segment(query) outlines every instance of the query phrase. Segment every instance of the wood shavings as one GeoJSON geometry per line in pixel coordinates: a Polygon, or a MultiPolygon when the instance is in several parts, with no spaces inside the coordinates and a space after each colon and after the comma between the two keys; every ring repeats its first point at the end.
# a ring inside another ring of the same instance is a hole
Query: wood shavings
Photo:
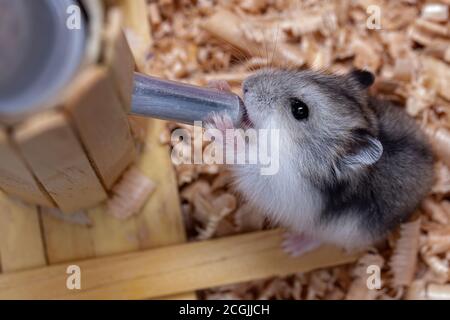
{"type": "Polygon", "coordinates": [[[434,35],[434,36],[446,38],[450,35],[450,31],[448,27],[445,25],[425,20],[426,19],[417,19],[415,22],[415,26],[416,26],[429,33],[434,35]]]}
{"type": "Polygon", "coordinates": [[[436,274],[438,276],[443,278],[447,280],[449,276],[449,268],[448,261],[443,259],[438,258],[437,256],[425,255],[424,255],[423,259],[430,268],[432,272],[436,274]]]}
{"type": "Polygon", "coordinates": [[[181,193],[181,197],[186,200],[190,202],[194,201],[196,195],[206,196],[210,195],[212,190],[210,184],[205,180],[198,180],[185,188],[181,193]]]}
{"type": "Polygon", "coordinates": [[[198,229],[198,233],[199,233],[197,237],[198,240],[204,240],[212,238],[216,231],[220,222],[226,215],[226,211],[224,211],[222,215],[215,215],[210,218],[207,222],[206,227],[198,229]]]}
{"type": "Polygon", "coordinates": [[[157,3],[150,3],[148,6],[149,17],[152,27],[156,27],[161,24],[162,20],[159,8],[157,3]]]}
{"type": "Polygon", "coordinates": [[[361,38],[357,38],[353,40],[352,45],[353,52],[355,52],[355,62],[354,60],[355,67],[362,69],[366,69],[375,73],[379,68],[381,64],[380,54],[376,51],[380,49],[375,48],[371,43],[365,40],[359,39],[361,38]]]}
{"type": "Polygon", "coordinates": [[[430,198],[426,198],[422,203],[422,207],[425,212],[426,213],[435,221],[442,224],[448,224],[449,222],[449,213],[438,203],[432,199],[430,198]]]}
{"type": "Polygon", "coordinates": [[[397,241],[395,249],[390,261],[391,270],[393,274],[392,283],[394,287],[401,286],[408,286],[414,278],[417,262],[417,256],[419,249],[420,223],[420,219],[415,221],[407,223],[401,225],[400,230],[400,237],[397,241]]]}
{"type": "Polygon", "coordinates": [[[446,164],[446,165],[450,167],[450,130],[446,128],[442,127],[432,126],[431,125],[424,128],[424,130],[430,138],[433,145],[435,151],[446,164]]]}
{"type": "Polygon", "coordinates": [[[450,90],[448,90],[450,83],[450,66],[434,58],[430,57],[422,57],[420,60],[423,67],[422,71],[430,77],[428,78],[434,80],[430,83],[439,95],[440,94],[444,98],[450,101],[450,90]]]}
{"type": "Polygon", "coordinates": [[[236,209],[237,204],[236,199],[233,195],[229,194],[224,194],[214,199],[211,203],[207,203],[206,199],[202,197],[197,199],[202,199],[203,210],[207,210],[210,214],[205,228],[201,229],[197,238],[200,240],[208,239],[212,237],[218,228],[220,221],[236,209]]]}
{"type": "Polygon", "coordinates": [[[411,284],[406,294],[406,299],[409,300],[423,300],[427,299],[426,284],[427,283],[423,280],[416,280],[411,283],[411,284]]]}
{"type": "Polygon", "coordinates": [[[213,191],[225,188],[226,187],[232,182],[232,177],[230,172],[228,171],[222,171],[213,181],[211,187],[213,191]]]}
{"type": "Polygon", "coordinates": [[[448,21],[449,15],[449,9],[448,5],[439,3],[429,3],[424,5],[421,12],[421,17],[427,20],[435,21],[440,22],[444,22],[448,21]]]}
{"type": "Polygon", "coordinates": [[[354,279],[351,284],[345,297],[346,300],[373,300],[377,298],[381,293],[379,290],[369,289],[367,282],[368,275],[367,271],[370,266],[375,266],[381,269],[384,265],[384,258],[378,254],[368,253],[361,257],[358,261],[353,271],[353,275],[354,279]]]}
{"type": "Polygon", "coordinates": [[[266,7],[267,3],[267,1],[265,0],[244,0],[240,2],[240,7],[247,11],[252,13],[256,13],[260,12],[266,7]]]}
{"type": "MultiPolygon", "coordinates": [[[[242,20],[237,16],[230,12],[225,10],[220,10],[203,23],[203,28],[216,37],[223,39],[224,42],[232,45],[232,47],[236,48],[248,55],[263,56],[275,64],[281,66],[291,65],[292,66],[301,66],[304,62],[304,58],[302,53],[298,47],[288,43],[284,43],[268,42],[266,32],[258,31],[258,29],[254,29],[251,25],[242,20]]],[[[276,35],[276,32],[273,32],[268,35],[276,35]]]]}
{"type": "Polygon", "coordinates": [[[235,222],[238,231],[243,232],[249,232],[263,229],[265,220],[263,216],[257,210],[247,203],[245,203],[239,208],[235,214],[235,222]]]}
{"type": "Polygon", "coordinates": [[[207,198],[200,194],[195,194],[193,200],[193,204],[195,209],[194,213],[194,217],[199,221],[204,224],[206,224],[213,215],[214,209],[212,205],[208,200],[207,198]]]}
{"type": "Polygon", "coordinates": [[[307,289],[306,298],[307,300],[311,300],[320,298],[324,298],[328,291],[333,288],[332,284],[336,281],[336,275],[328,270],[320,270],[316,272],[311,274],[309,280],[309,285],[307,289]]]}
{"type": "Polygon", "coordinates": [[[450,193],[450,170],[447,166],[440,162],[437,162],[435,172],[436,172],[436,176],[435,183],[431,192],[442,195],[446,195],[450,193]]]}
{"type": "Polygon", "coordinates": [[[198,173],[196,171],[194,166],[190,164],[180,164],[182,165],[177,165],[176,168],[178,178],[178,182],[179,186],[183,186],[184,185],[192,182],[198,177],[198,173]]]}
{"type": "Polygon", "coordinates": [[[279,299],[285,299],[289,298],[289,286],[286,282],[281,279],[278,278],[273,281],[269,283],[267,287],[263,288],[259,298],[261,300],[268,300],[272,297],[275,297],[279,299]]]}
{"type": "Polygon", "coordinates": [[[126,219],[139,212],[151,194],[155,189],[155,184],[146,176],[136,168],[132,167],[126,171],[121,179],[114,187],[112,191],[112,196],[106,203],[108,213],[119,219],[126,219]]]}
{"type": "Polygon", "coordinates": [[[296,10],[290,14],[291,15],[279,23],[279,28],[284,32],[289,33],[295,37],[297,37],[314,32],[319,31],[325,34],[329,34],[333,30],[337,29],[337,23],[338,19],[333,7],[331,6],[318,11],[319,10],[296,10]]]}
{"type": "Polygon", "coordinates": [[[400,59],[396,60],[396,61],[393,72],[393,78],[397,80],[405,82],[409,82],[413,76],[412,73],[410,62],[410,60],[405,58],[406,59],[400,59]]]}
{"type": "Polygon", "coordinates": [[[426,75],[420,75],[412,84],[412,88],[406,102],[406,111],[412,116],[416,116],[431,106],[436,97],[436,91],[432,88],[428,88],[428,79],[426,75]]]}
{"type": "Polygon", "coordinates": [[[433,300],[450,300],[450,285],[429,284],[427,287],[426,296],[428,299],[433,300]]]}

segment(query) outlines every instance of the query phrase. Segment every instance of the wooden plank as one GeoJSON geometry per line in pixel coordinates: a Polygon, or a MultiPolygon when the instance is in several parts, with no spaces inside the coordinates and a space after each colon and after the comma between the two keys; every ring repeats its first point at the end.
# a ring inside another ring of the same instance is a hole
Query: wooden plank
{"type": "Polygon", "coordinates": [[[139,240],[139,232],[137,227],[135,218],[132,217],[124,221],[116,218],[108,213],[107,210],[106,205],[103,204],[96,208],[88,210],[89,216],[93,222],[93,226],[90,230],[92,241],[93,249],[97,257],[109,255],[136,251],[140,249],[139,240]]]}
{"type": "Polygon", "coordinates": [[[17,200],[12,199],[7,195],[0,191],[0,253],[2,264],[2,271],[7,272],[16,271],[45,266],[46,262],[44,247],[42,239],[39,217],[38,208],[35,206],[25,204],[17,200]]]}
{"type": "Polygon", "coordinates": [[[27,200],[33,203],[49,206],[53,206],[52,200],[50,198],[40,186],[15,149],[10,143],[6,131],[0,127],[0,185],[3,190],[10,194],[18,196],[22,199],[27,200]]]}
{"type": "Polygon", "coordinates": [[[18,147],[36,176],[61,210],[65,212],[72,212],[98,203],[107,197],[106,193],[103,188],[68,121],[62,113],[50,112],[35,116],[15,130],[14,137],[18,147]]]}
{"type": "Polygon", "coordinates": [[[105,41],[104,42],[104,62],[111,74],[115,86],[120,98],[123,109],[127,112],[129,112],[131,108],[131,100],[134,83],[134,72],[135,62],[130,48],[122,30],[122,14],[120,10],[115,7],[108,12],[108,24],[104,34],[105,41]]]}
{"type": "Polygon", "coordinates": [[[158,297],[155,299],[162,300],[197,300],[197,297],[195,292],[187,292],[189,293],[185,293],[173,295],[162,297],[158,297]]]}
{"type": "Polygon", "coordinates": [[[48,264],[54,264],[77,260],[86,259],[95,257],[95,253],[90,232],[89,226],[72,224],[65,222],[47,213],[47,210],[58,210],[56,209],[51,209],[41,208],[41,216],[46,247],[46,254],[48,258],[48,264]]]}
{"type": "Polygon", "coordinates": [[[141,214],[136,217],[137,224],[141,234],[140,243],[141,247],[146,249],[155,247],[181,243],[186,241],[186,237],[181,210],[177,184],[174,169],[171,162],[169,147],[160,143],[159,138],[160,132],[165,128],[165,122],[158,120],[150,120],[145,149],[143,153],[139,158],[137,164],[138,168],[156,184],[156,189],[144,207],[141,214]]]}
{"type": "Polygon", "coordinates": [[[65,109],[69,114],[86,149],[89,157],[106,188],[109,190],[134,159],[136,154],[127,116],[119,101],[110,77],[106,68],[92,66],[79,75],[71,88],[72,93],[68,98],[65,109]]]}
{"type": "Polygon", "coordinates": [[[185,244],[111,257],[75,262],[81,268],[81,290],[67,290],[63,284],[67,281],[66,264],[11,274],[0,274],[0,299],[59,299],[63,298],[80,299],[131,299],[152,298],[183,293],[189,291],[276,276],[282,276],[300,272],[307,272],[317,268],[323,268],[355,261],[358,255],[348,255],[335,248],[326,246],[297,258],[290,258],[281,248],[283,230],[274,230],[185,244]]]}
{"type": "Polygon", "coordinates": [[[136,165],[140,171],[152,180],[157,186],[155,190],[139,214],[124,221],[120,220],[108,214],[106,206],[102,205],[96,208],[88,210],[89,216],[93,222],[93,226],[90,231],[96,257],[139,250],[185,242],[186,238],[178,196],[178,190],[174,170],[170,160],[170,153],[168,147],[159,143],[159,133],[163,128],[165,122],[154,120],[148,120],[150,124],[147,133],[146,146],[140,155],[136,165]]]}
{"type": "Polygon", "coordinates": [[[146,0],[135,0],[131,1],[127,0],[119,0],[120,7],[124,14],[124,26],[132,32],[131,38],[133,43],[131,47],[132,52],[139,70],[141,71],[145,70],[146,60],[147,55],[152,45],[151,28],[147,14],[147,5],[146,0]]]}
{"type": "MultiPolygon", "coordinates": [[[[125,44],[114,42],[120,40],[119,29],[113,29],[106,33],[106,41],[111,43],[110,49],[106,49],[104,58],[106,66],[93,68],[85,73],[79,80],[78,84],[74,83],[71,92],[84,92],[80,95],[75,95],[68,109],[75,126],[93,163],[95,164],[98,175],[102,177],[105,187],[110,188],[133,157],[135,152],[124,110],[125,104],[119,101],[120,96],[115,97],[111,95],[114,87],[113,78],[117,81],[118,75],[122,78],[118,81],[124,81],[118,86],[124,96],[130,89],[130,79],[126,79],[122,73],[131,67],[131,82],[134,63],[129,56],[121,56],[125,59],[118,62],[118,55],[127,54],[125,44]],[[73,108],[77,105],[82,108],[73,108]]],[[[137,230],[134,219],[130,221],[120,221],[108,215],[103,203],[96,207],[85,211],[94,225],[90,227],[69,224],[44,214],[42,218],[46,238],[48,259],[51,264],[106,255],[135,251],[140,247],[136,235],[137,230]]],[[[132,100],[130,91],[128,99],[132,100]]],[[[123,101],[127,101],[126,97],[122,97],[123,101]]]]}

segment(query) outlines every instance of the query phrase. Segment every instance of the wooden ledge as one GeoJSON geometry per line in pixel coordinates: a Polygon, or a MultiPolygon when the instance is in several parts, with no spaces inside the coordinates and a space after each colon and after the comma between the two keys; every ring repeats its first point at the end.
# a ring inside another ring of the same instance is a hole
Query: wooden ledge
{"type": "Polygon", "coordinates": [[[179,294],[195,290],[259,279],[274,276],[282,276],[356,261],[357,255],[348,255],[335,248],[326,246],[298,258],[291,258],[281,250],[282,230],[271,230],[205,241],[177,245],[140,252],[52,266],[23,272],[0,275],[0,299],[147,299],[179,294]],[[66,270],[69,265],[78,265],[81,270],[81,290],[68,290],[66,286],[67,277],[66,270]]]}

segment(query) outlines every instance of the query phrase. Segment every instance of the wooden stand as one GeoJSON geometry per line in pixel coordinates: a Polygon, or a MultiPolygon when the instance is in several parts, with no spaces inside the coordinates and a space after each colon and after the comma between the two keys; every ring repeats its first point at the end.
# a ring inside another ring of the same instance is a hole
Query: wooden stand
{"type": "MultiPolygon", "coordinates": [[[[85,62],[71,84],[46,111],[37,113],[8,128],[0,128],[0,188],[10,195],[16,196],[30,203],[50,207],[56,207],[67,213],[91,207],[106,199],[113,185],[135,158],[134,143],[128,122],[127,113],[130,107],[133,82],[134,60],[127,42],[122,31],[122,13],[117,7],[108,7],[105,14],[92,15],[89,20],[90,25],[98,25],[99,16],[105,16],[102,30],[90,27],[90,32],[85,62]],[[98,46],[101,50],[90,50],[98,46]]],[[[98,10],[103,10],[102,4],[97,1],[90,1],[87,12],[98,10]]]]}

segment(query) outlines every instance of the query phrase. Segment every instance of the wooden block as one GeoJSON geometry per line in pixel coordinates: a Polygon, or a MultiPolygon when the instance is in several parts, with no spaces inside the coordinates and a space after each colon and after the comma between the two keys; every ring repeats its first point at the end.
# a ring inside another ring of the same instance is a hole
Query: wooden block
{"type": "Polygon", "coordinates": [[[185,293],[173,295],[162,297],[157,297],[158,300],[197,300],[197,297],[195,292],[187,292],[189,293],[185,293]]]}
{"type": "Polygon", "coordinates": [[[104,33],[104,63],[110,71],[115,87],[119,94],[122,107],[128,113],[131,108],[131,100],[134,84],[134,72],[135,62],[126,38],[122,30],[122,15],[120,9],[114,8],[108,12],[108,24],[104,33]]]}
{"type": "Polygon", "coordinates": [[[131,1],[127,0],[119,0],[120,7],[124,14],[124,26],[133,33],[129,36],[133,39],[133,44],[131,47],[137,66],[140,71],[145,71],[146,57],[152,45],[151,29],[147,13],[147,4],[146,0],[135,0],[131,1]]]}
{"type": "Polygon", "coordinates": [[[150,120],[149,130],[148,130],[145,149],[143,153],[139,158],[137,164],[138,168],[156,184],[156,189],[144,207],[141,214],[136,216],[137,224],[141,234],[140,241],[141,248],[151,248],[155,247],[181,243],[186,241],[186,237],[180,205],[177,183],[173,166],[172,166],[169,147],[160,143],[159,138],[160,132],[165,128],[165,122],[158,120],[150,120]]]}
{"type": "Polygon", "coordinates": [[[46,260],[40,225],[38,209],[36,206],[28,205],[12,199],[7,195],[0,191],[0,253],[2,264],[2,272],[9,272],[45,266],[46,260]]]}
{"type": "Polygon", "coordinates": [[[63,285],[67,280],[66,265],[54,266],[17,273],[0,275],[0,299],[61,299],[65,298],[80,299],[132,299],[153,298],[179,294],[194,290],[265,278],[273,276],[283,276],[299,272],[304,272],[351,262],[357,260],[357,255],[348,255],[335,248],[326,246],[297,258],[290,258],[281,248],[283,230],[272,230],[200,242],[179,245],[113,257],[99,258],[93,260],[74,262],[81,268],[81,290],[69,290],[63,285]]]}
{"type": "Polygon", "coordinates": [[[48,258],[48,264],[54,264],[77,260],[91,258],[95,257],[95,254],[89,227],[87,226],[72,224],[65,222],[46,213],[46,210],[56,210],[41,208],[42,225],[46,246],[46,254],[48,258]]]}
{"type": "Polygon", "coordinates": [[[8,193],[37,204],[48,206],[54,206],[53,202],[43,189],[41,188],[36,180],[21,158],[18,153],[10,143],[6,132],[0,127],[0,187],[8,193]]]}
{"type": "Polygon", "coordinates": [[[69,123],[62,113],[50,112],[35,116],[15,130],[14,139],[25,159],[41,183],[62,211],[71,212],[94,205],[106,199],[107,195],[102,186],[69,123]]]}
{"type": "Polygon", "coordinates": [[[86,149],[89,157],[106,188],[110,189],[124,171],[136,157],[133,138],[132,138],[127,116],[120,103],[113,86],[111,77],[109,77],[106,68],[92,66],[83,72],[72,85],[71,93],[66,102],[66,109],[69,114],[86,149]]]}
{"type": "Polygon", "coordinates": [[[145,120],[151,123],[147,132],[146,145],[137,163],[138,169],[156,184],[156,188],[139,214],[124,221],[119,220],[108,213],[106,206],[102,205],[96,208],[88,210],[89,216],[93,222],[93,226],[90,231],[96,257],[146,249],[155,247],[181,243],[185,241],[186,237],[179,203],[178,190],[173,167],[170,160],[168,147],[159,144],[159,134],[165,123],[161,121],[145,120]]]}
{"type": "Polygon", "coordinates": [[[93,248],[97,257],[136,251],[140,249],[139,240],[140,235],[136,224],[135,217],[132,217],[124,221],[116,218],[109,214],[105,205],[102,205],[96,208],[88,210],[89,216],[93,222],[93,226],[90,230],[93,248]]]}

